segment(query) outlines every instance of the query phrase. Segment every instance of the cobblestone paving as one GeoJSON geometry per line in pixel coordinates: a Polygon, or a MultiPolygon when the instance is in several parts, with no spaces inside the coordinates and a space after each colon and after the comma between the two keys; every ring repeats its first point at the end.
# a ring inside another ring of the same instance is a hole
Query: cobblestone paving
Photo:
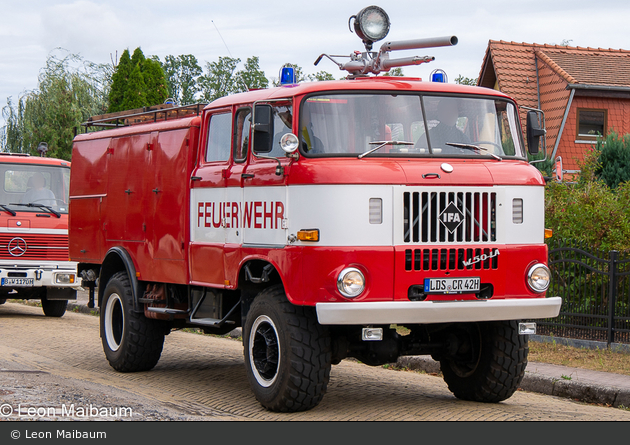
{"type": "Polygon", "coordinates": [[[497,404],[484,404],[461,401],[453,397],[441,378],[422,373],[389,370],[382,367],[370,367],[347,360],[333,367],[328,391],[321,404],[311,411],[292,414],[271,413],[263,409],[254,398],[246,378],[240,341],[176,331],[167,336],[161,360],[151,372],[119,374],[110,367],[103,353],[99,335],[98,317],[68,312],[60,319],[45,317],[40,309],[10,302],[0,306],[0,366],[43,371],[62,379],[74,379],[112,391],[118,397],[126,393],[152,401],[162,407],[175,409],[197,420],[365,421],[443,421],[448,420],[483,421],[630,421],[630,411],[608,407],[589,405],[555,397],[519,391],[507,401],[497,404]]]}

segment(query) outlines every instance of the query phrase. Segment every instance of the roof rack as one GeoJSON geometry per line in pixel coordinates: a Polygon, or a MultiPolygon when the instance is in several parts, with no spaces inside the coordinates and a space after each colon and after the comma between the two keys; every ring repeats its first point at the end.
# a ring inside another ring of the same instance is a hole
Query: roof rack
{"type": "Polygon", "coordinates": [[[150,122],[154,122],[191,116],[201,114],[202,109],[208,104],[204,103],[195,104],[176,107],[172,104],[162,104],[154,106],[122,111],[100,115],[96,115],[89,118],[87,122],[80,124],[86,128],[91,127],[119,127],[150,122]]]}
{"type": "Polygon", "coordinates": [[[17,156],[26,157],[30,157],[31,155],[27,153],[22,153],[4,152],[0,152],[0,155],[3,156],[17,156]]]}

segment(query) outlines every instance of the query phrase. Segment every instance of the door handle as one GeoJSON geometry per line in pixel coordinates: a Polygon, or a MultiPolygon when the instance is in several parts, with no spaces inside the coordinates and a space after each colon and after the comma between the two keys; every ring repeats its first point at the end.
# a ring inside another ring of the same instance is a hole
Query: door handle
{"type": "Polygon", "coordinates": [[[241,174],[242,179],[245,179],[254,178],[255,175],[253,174],[241,174]]]}

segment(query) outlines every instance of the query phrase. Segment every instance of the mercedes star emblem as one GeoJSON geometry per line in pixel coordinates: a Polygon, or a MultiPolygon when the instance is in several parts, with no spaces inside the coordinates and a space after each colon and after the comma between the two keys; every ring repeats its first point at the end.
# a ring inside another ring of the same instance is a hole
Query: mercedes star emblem
{"type": "Polygon", "coordinates": [[[8,245],[8,250],[11,255],[16,257],[21,256],[25,254],[27,249],[27,243],[23,238],[17,237],[11,240],[8,245]]]}

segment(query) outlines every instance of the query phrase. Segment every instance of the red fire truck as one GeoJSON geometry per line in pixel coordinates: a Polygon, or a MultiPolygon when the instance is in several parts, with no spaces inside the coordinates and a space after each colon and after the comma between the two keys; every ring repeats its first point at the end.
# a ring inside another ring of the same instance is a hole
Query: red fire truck
{"type": "Polygon", "coordinates": [[[63,160],[22,154],[0,153],[0,176],[3,186],[0,190],[0,285],[0,305],[8,299],[40,299],[45,316],[60,317],[65,313],[68,300],[75,300],[79,283],[77,276],[77,262],[69,262],[68,243],[68,201],[70,174],[70,163],[63,160]]]}
{"type": "MultiPolygon", "coordinates": [[[[393,67],[423,63],[433,58],[389,58],[390,51],[456,44],[456,37],[384,43],[379,52],[371,52],[375,29],[390,26],[382,9],[370,6],[354,17],[356,30],[366,44],[366,52],[352,54],[347,62],[334,62],[349,73],[347,80],[295,84],[291,79],[279,87],[226,96],[200,109],[185,107],[94,120],[87,124],[120,126],[75,137],[70,190],[70,257],[78,263],[84,286],[95,289],[100,312],[100,333],[106,358],[120,372],[148,371],[158,363],[166,336],[171,330],[188,326],[220,335],[242,326],[245,366],[254,395],[265,408],[276,411],[299,411],[315,407],[325,394],[332,366],[351,356],[370,366],[391,363],[406,355],[430,355],[440,362],[445,381],[459,399],[494,403],[509,398],[519,386],[527,363],[527,334],[536,331],[533,320],[558,316],[561,299],[545,295],[550,281],[544,225],[544,178],[528,161],[516,103],[504,94],[490,89],[377,75],[393,67]]],[[[533,112],[528,117],[529,152],[537,152],[542,131],[533,112]]]]}

